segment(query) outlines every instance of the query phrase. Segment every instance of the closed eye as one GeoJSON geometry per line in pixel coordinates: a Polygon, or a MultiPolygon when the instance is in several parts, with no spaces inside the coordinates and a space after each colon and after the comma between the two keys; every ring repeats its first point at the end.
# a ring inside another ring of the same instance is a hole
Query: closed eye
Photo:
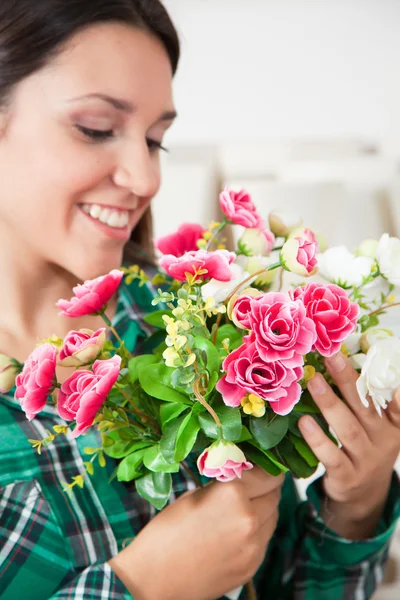
{"type": "Polygon", "coordinates": [[[151,139],[147,138],[147,143],[150,153],[156,152],[160,150],[167,152],[168,152],[168,149],[164,147],[161,143],[151,139]]]}
{"type": "Polygon", "coordinates": [[[81,125],[76,125],[76,129],[86,137],[93,141],[98,142],[104,141],[110,139],[114,136],[114,130],[100,130],[88,128],[81,125]]]}

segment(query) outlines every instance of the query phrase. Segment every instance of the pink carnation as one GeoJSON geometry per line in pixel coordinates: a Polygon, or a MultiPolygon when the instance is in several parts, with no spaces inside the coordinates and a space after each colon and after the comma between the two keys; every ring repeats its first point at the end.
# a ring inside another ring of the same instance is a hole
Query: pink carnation
{"type": "Polygon", "coordinates": [[[15,398],[20,400],[21,406],[30,421],[45,407],[49,394],[53,391],[56,379],[56,364],[57,352],[55,347],[47,343],[36,348],[28,358],[24,365],[22,372],[17,375],[15,398]]]}
{"type": "Polygon", "coordinates": [[[65,338],[58,357],[58,364],[65,367],[74,366],[80,366],[88,363],[96,358],[102,350],[106,339],[106,328],[101,328],[95,332],[87,329],[82,329],[78,331],[70,331],[65,338]]]}
{"type": "Polygon", "coordinates": [[[204,250],[199,250],[185,253],[182,257],[178,257],[171,255],[167,255],[161,258],[160,265],[171,277],[180,281],[186,281],[186,273],[193,274],[200,270],[206,270],[204,274],[199,276],[202,280],[209,279],[215,279],[219,281],[226,282],[231,281],[235,276],[229,266],[236,258],[235,254],[226,250],[218,250],[213,252],[209,252],[204,250]]]}
{"type": "Polygon", "coordinates": [[[302,300],[306,308],[307,316],[313,320],[316,328],[317,338],[312,350],[317,350],[320,354],[326,357],[330,357],[339,351],[344,340],[355,331],[359,314],[359,307],[357,303],[350,301],[345,291],[341,288],[333,284],[324,285],[319,283],[310,283],[303,288],[301,286],[294,291],[294,298],[302,300]]]}
{"type": "Polygon", "coordinates": [[[301,301],[292,300],[287,293],[267,293],[251,302],[250,311],[248,317],[249,328],[260,357],[267,362],[274,361],[284,361],[287,366],[294,367],[302,365],[304,361],[303,356],[309,352],[316,341],[316,332],[314,322],[307,316],[305,308],[301,301]]]}
{"type": "Polygon", "coordinates": [[[261,301],[262,296],[257,296],[255,297],[248,294],[243,294],[237,298],[233,306],[231,318],[235,325],[241,329],[245,329],[250,330],[251,328],[250,319],[250,315],[253,303],[261,301]]]}
{"type": "Polygon", "coordinates": [[[122,271],[118,270],[113,270],[109,273],[92,280],[85,281],[82,285],[78,285],[72,289],[75,295],[69,300],[60,299],[56,304],[61,310],[60,315],[68,317],[78,317],[97,314],[104,310],[106,305],[116,292],[124,276],[122,271]]]}
{"type": "Polygon", "coordinates": [[[92,425],[97,413],[104,403],[108,395],[118,378],[120,371],[121,357],[115,355],[111,359],[105,360],[98,360],[93,365],[93,371],[85,370],[76,370],[62,385],[58,393],[57,408],[60,417],[67,421],[76,420],[76,426],[72,433],[72,437],[77,437],[87,431],[92,425]]]}
{"type": "Polygon", "coordinates": [[[198,250],[197,243],[198,240],[202,239],[203,234],[206,230],[201,225],[197,224],[184,223],[179,227],[177,232],[159,238],[156,242],[157,249],[164,255],[170,254],[179,257],[190,251],[194,251],[198,250]]]}
{"type": "Polygon", "coordinates": [[[281,257],[282,265],[288,270],[298,275],[305,277],[314,274],[317,266],[317,261],[316,257],[317,245],[315,242],[311,242],[299,237],[291,238],[283,245],[280,256],[281,257]]]}
{"type": "Polygon", "coordinates": [[[264,229],[264,224],[262,218],[258,213],[254,204],[249,194],[244,190],[236,192],[226,187],[220,194],[219,200],[222,211],[227,218],[233,223],[248,228],[255,228],[264,229]]]}
{"type": "Polygon", "coordinates": [[[302,367],[289,367],[284,362],[278,361],[268,363],[262,360],[257,350],[255,343],[248,337],[243,345],[228,355],[223,364],[223,369],[227,372],[217,384],[216,388],[221,394],[225,405],[236,407],[240,406],[242,400],[249,392],[269,402],[275,413],[282,415],[290,413],[295,405],[299,400],[301,393],[301,387],[298,382],[304,376],[302,367]]]}
{"type": "Polygon", "coordinates": [[[199,456],[197,463],[200,474],[224,482],[232,481],[236,478],[241,478],[243,471],[252,469],[253,465],[247,461],[245,456],[241,449],[233,443],[224,441],[220,441],[214,443],[199,456]]]}

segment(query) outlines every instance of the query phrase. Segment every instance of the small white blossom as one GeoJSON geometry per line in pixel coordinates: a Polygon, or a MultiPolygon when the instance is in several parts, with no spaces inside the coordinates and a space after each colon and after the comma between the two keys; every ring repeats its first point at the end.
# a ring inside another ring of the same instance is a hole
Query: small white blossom
{"type": "Polygon", "coordinates": [[[390,237],[389,234],[385,233],[380,238],[376,252],[376,256],[380,271],[388,280],[392,285],[400,286],[400,239],[395,237],[390,237]]]}
{"type": "Polygon", "coordinates": [[[388,337],[388,338],[380,340],[370,347],[363,365],[360,377],[357,381],[357,389],[362,403],[367,407],[369,406],[368,395],[371,399],[379,415],[382,416],[381,408],[386,409],[387,405],[392,401],[394,392],[400,385],[400,339],[395,337],[388,337]]]}
{"type": "Polygon", "coordinates": [[[361,285],[364,278],[369,276],[374,263],[373,258],[361,256],[356,256],[349,251],[345,246],[337,246],[329,249],[318,256],[318,260],[319,274],[325,279],[336,284],[348,287],[361,285]]]}

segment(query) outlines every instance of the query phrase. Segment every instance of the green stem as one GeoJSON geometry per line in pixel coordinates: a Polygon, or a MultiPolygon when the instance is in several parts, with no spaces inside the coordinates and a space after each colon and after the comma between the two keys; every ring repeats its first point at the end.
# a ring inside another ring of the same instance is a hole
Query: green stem
{"type": "Polygon", "coordinates": [[[158,424],[151,418],[147,415],[137,406],[120,385],[115,384],[115,386],[129,403],[132,408],[132,412],[143,421],[144,424],[149,424],[154,433],[159,434],[159,428],[158,424]]]}
{"type": "Polygon", "coordinates": [[[182,461],[182,466],[184,469],[195,483],[199,489],[204,487],[200,480],[197,476],[190,468],[185,461],[182,461]]]}
{"type": "Polygon", "coordinates": [[[396,306],[400,306],[400,302],[395,302],[397,303],[393,303],[385,305],[369,313],[368,316],[370,317],[380,313],[388,309],[396,306]]]}
{"type": "Polygon", "coordinates": [[[222,429],[222,424],[218,416],[214,410],[208,403],[200,392],[199,385],[199,381],[201,377],[199,376],[196,380],[194,384],[194,393],[197,399],[206,409],[212,417],[216,423],[217,427],[222,429]]]}
{"type": "Polygon", "coordinates": [[[229,221],[224,219],[220,224],[216,230],[215,230],[206,247],[206,251],[208,251],[215,239],[221,232],[229,223],[229,221]]]}

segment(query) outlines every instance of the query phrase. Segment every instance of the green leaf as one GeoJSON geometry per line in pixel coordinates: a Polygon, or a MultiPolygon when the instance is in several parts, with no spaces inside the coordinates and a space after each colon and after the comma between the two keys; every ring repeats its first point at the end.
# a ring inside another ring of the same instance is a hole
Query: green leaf
{"type": "Polygon", "coordinates": [[[170,498],[172,487],[172,479],[170,473],[155,472],[151,472],[136,480],[136,489],[140,496],[151,503],[157,510],[162,510],[165,506],[170,498]]]}
{"type": "Polygon", "coordinates": [[[160,411],[160,415],[162,427],[163,428],[172,420],[179,416],[183,412],[189,408],[181,403],[174,403],[166,403],[161,406],[160,411]]]}
{"type": "Polygon", "coordinates": [[[118,440],[120,441],[115,442],[112,446],[103,448],[105,454],[110,457],[116,459],[121,459],[138,450],[149,447],[149,442],[118,440]]]}
{"type": "Polygon", "coordinates": [[[221,363],[219,355],[217,349],[213,343],[209,340],[203,337],[197,336],[199,337],[195,337],[193,347],[204,352],[206,356],[206,366],[211,376],[215,372],[219,372],[221,367],[221,363]]]}
{"type": "Polygon", "coordinates": [[[162,329],[166,329],[166,324],[162,318],[163,315],[168,315],[166,316],[172,317],[172,310],[159,310],[148,314],[142,319],[147,323],[157,328],[162,329]]]}
{"type": "Polygon", "coordinates": [[[232,324],[226,324],[219,327],[217,334],[216,341],[216,346],[219,347],[221,346],[224,339],[229,339],[231,345],[238,341],[242,342],[242,334],[238,332],[238,331],[232,324]]]}
{"type": "Polygon", "coordinates": [[[162,454],[167,462],[174,463],[176,462],[174,457],[177,438],[178,433],[183,422],[190,414],[190,412],[188,415],[180,416],[168,422],[163,429],[163,433],[162,437],[160,441],[160,449],[162,454]]]}
{"type": "Polygon", "coordinates": [[[139,477],[142,473],[139,468],[142,466],[144,453],[146,452],[146,448],[141,449],[136,451],[125,457],[118,466],[117,473],[118,481],[123,481],[128,482],[139,477]]]}
{"type": "Polygon", "coordinates": [[[293,444],[297,451],[307,463],[310,467],[314,467],[318,466],[319,462],[318,458],[315,455],[311,449],[305,441],[291,434],[290,438],[293,444]]]}
{"type": "Polygon", "coordinates": [[[245,442],[252,439],[252,436],[250,432],[247,427],[243,426],[242,427],[241,434],[239,440],[237,440],[238,444],[240,442],[245,442]]]}
{"type": "Polygon", "coordinates": [[[285,438],[279,445],[276,450],[278,456],[296,478],[306,478],[312,475],[315,471],[317,466],[311,467],[301,455],[297,451],[294,445],[290,439],[285,438]]]}
{"type": "Polygon", "coordinates": [[[287,416],[281,416],[273,414],[273,415],[268,412],[263,416],[258,418],[252,417],[249,418],[250,426],[250,430],[255,439],[263,450],[268,450],[276,446],[285,436],[288,430],[289,424],[289,420],[287,416]]]}
{"type": "Polygon", "coordinates": [[[144,365],[139,368],[139,381],[142,387],[147,394],[158,399],[170,402],[180,402],[188,405],[192,404],[188,396],[174,389],[171,385],[171,377],[174,369],[168,367],[164,364],[159,363],[155,364],[144,365]]]}
{"type": "MultiPolygon", "coordinates": [[[[225,439],[232,442],[239,441],[242,433],[242,428],[241,413],[239,408],[229,407],[223,404],[213,407],[216,413],[221,420],[223,433],[225,439]]],[[[218,436],[216,423],[211,415],[207,411],[199,416],[200,425],[205,434],[212,439],[217,439],[218,436]]]]}
{"type": "Polygon", "coordinates": [[[312,414],[320,414],[320,410],[316,404],[308,390],[304,390],[301,396],[300,400],[294,407],[292,413],[312,414]]]}
{"type": "Polygon", "coordinates": [[[151,471],[156,472],[177,473],[180,467],[179,463],[171,464],[166,461],[161,453],[159,443],[147,449],[144,455],[143,460],[144,465],[151,471]]]}
{"type": "Polygon", "coordinates": [[[184,419],[178,431],[174,456],[174,460],[179,463],[184,460],[191,451],[196,441],[197,435],[200,429],[200,427],[198,415],[190,413],[184,419]]]}
{"type": "Polygon", "coordinates": [[[249,444],[244,444],[242,447],[247,459],[254,463],[268,473],[274,476],[278,476],[282,471],[266,454],[259,449],[249,444]]]}
{"type": "Polygon", "coordinates": [[[139,377],[139,370],[140,366],[148,365],[155,363],[158,359],[153,355],[145,354],[143,355],[134,357],[130,360],[128,365],[131,383],[135,383],[139,377]]]}

